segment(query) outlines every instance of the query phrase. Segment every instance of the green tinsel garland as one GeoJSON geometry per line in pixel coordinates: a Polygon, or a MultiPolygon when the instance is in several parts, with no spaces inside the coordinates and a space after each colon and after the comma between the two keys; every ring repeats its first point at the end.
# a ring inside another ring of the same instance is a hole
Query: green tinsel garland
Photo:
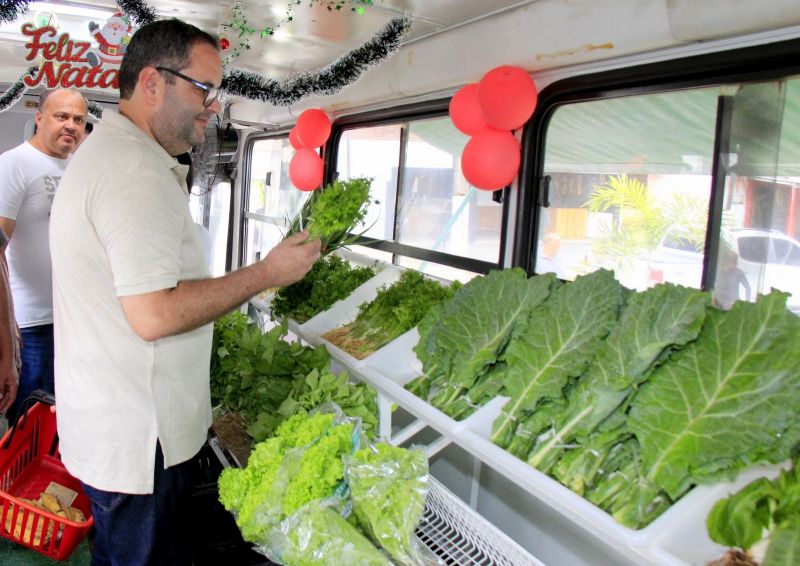
{"type": "MultiPolygon", "coordinates": [[[[227,93],[254,100],[261,100],[277,106],[288,106],[308,96],[316,94],[327,95],[333,94],[355,81],[367,68],[378,64],[399,48],[402,39],[410,29],[412,20],[402,17],[393,19],[370,40],[317,73],[304,73],[292,80],[282,83],[264,77],[256,73],[240,70],[232,70],[223,76],[222,87],[227,93]]],[[[140,0],[120,0],[118,4],[122,12],[129,17],[138,27],[156,20],[156,12],[140,0]]],[[[4,111],[18,99],[27,88],[22,81],[26,74],[30,74],[33,67],[26,71],[0,100],[0,112],[4,111]]],[[[20,11],[26,9],[30,0],[4,1],[0,2],[0,22],[13,13],[12,22],[20,11]]],[[[98,118],[102,113],[102,107],[90,101],[89,112],[98,118]]]]}
{"type": "Polygon", "coordinates": [[[89,114],[99,119],[101,118],[104,110],[102,106],[98,103],[92,100],[87,99],[87,106],[89,114]]]}
{"type": "Polygon", "coordinates": [[[393,19],[373,38],[317,73],[305,73],[294,79],[283,83],[267,79],[256,73],[235,69],[225,74],[222,83],[222,89],[231,94],[254,100],[261,100],[277,106],[288,106],[307,96],[314,94],[334,94],[357,79],[368,67],[376,65],[399,48],[401,40],[410,29],[411,19],[399,17],[393,19]]]}
{"type": "Polygon", "coordinates": [[[14,22],[19,16],[27,11],[28,7],[32,0],[3,0],[0,4],[0,22],[14,22]]]}
{"type": "Polygon", "coordinates": [[[30,66],[16,82],[12,84],[9,88],[0,98],[0,112],[3,112],[10,108],[29,88],[24,82],[25,77],[29,76],[33,77],[38,71],[38,66],[30,66]]]}
{"type": "Polygon", "coordinates": [[[137,0],[117,0],[117,4],[121,12],[130,18],[134,26],[140,27],[153,22],[157,19],[157,13],[153,8],[137,0]]]}

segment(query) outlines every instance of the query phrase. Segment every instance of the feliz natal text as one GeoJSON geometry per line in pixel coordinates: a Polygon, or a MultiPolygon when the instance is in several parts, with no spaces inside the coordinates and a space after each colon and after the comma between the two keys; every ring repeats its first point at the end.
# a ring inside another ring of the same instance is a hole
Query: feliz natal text
{"type": "Polygon", "coordinates": [[[74,65],[74,63],[87,63],[86,53],[91,47],[90,42],[70,40],[68,34],[59,35],[57,41],[43,41],[43,36],[56,37],[56,28],[49,26],[35,29],[31,23],[25,23],[21,29],[23,34],[33,39],[24,46],[30,51],[25,60],[33,61],[40,53],[44,61],[35,76],[25,76],[24,81],[29,88],[35,86],[45,78],[47,88],[66,87],[83,87],[118,88],[118,68],[104,69],[102,65],[91,67],[87,65],[74,65]],[[59,64],[56,69],[55,63],[59,64]]]}

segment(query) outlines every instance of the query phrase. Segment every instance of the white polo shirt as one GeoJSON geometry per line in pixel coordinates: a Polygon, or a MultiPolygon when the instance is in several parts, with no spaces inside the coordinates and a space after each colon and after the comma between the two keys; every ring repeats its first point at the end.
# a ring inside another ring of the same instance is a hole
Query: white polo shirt
{"type": "Polygon", "coordinates": [[[119,298],[175,287],[179,281],[208,277],[201,237],[190,215],[185,177],[188,170],[125,117],[106,109],[100,122],[74,155],[62,179],[52,208],[50,235],[53,270],[55,339],[55,387],[61,456],[69,472],[86,483],[101,490],[140,494],[152,492],[155,445],[160,440],[167,467],[192,458],[204,443],[211,420],[209,369],[213,324],[150,343],[136,336],[126,320],[119,298]]]}

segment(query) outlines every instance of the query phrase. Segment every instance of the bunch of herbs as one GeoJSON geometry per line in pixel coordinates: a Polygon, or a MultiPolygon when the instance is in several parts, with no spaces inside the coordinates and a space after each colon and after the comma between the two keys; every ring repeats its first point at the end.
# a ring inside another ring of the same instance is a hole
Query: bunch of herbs
{"type": "Polygon", "coordinates": [[[323,337],[357,358],[362,359],[401,335],[415,327],[430,310],[437,307],[452,296],[461,285],[458,281],[446,287],[433,280],[425,278],[421,273],[413,270],[405,270],[398,281],[391,285],[382,287],[373,301],[362,304],[354,321],[348,324],[328,332],[323,337]]]}
{"type": "Polygon", "coordinates": [[[327,254],[339,248],[344,247],[357,240],[362,235],[354,233],[358,226],[363,225],[370,203],[370,190],[372,179],[362,177],[345,180],[337,180],[323,189],[312,193],[292,220],[285,237],[289,237],[305,229],[309,230],[309,239],[320,239],[322,253],[327,254]]]}
{"type": "Polygon", "coordinates": [[[375,268],[368,266],[351,266],[346,260],[335,254],[330,254],[317,261],[303,279],[289,286],[278,290],[270,304],[272,320],[277,320],[288,317],[302,324],[319,313],[329,309],[334,303],[348,296],[360,285],[375,275],[375,268]]]}

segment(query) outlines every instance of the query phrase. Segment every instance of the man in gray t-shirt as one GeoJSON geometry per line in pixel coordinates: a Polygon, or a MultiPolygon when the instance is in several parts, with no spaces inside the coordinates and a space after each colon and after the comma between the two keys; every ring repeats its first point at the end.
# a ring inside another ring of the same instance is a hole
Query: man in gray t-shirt
{"type": "Polygon", "coordinates": [[[52,285],[50,251],[48,236],[52,202],[69,157],[83,138],[87,113],[87,104],[82,94],[73,88],[44,91],[40,99],[39,111],[35,115],[36,131],[30,140],[0,155],[0,227],[8,235],[9,243],[3,255],[8,267],[11,288],[24,346],[19,390],[16,400],[7,412],[12,423],[22,402],[33,390],[41,389],[54,394],[54,371],[52,285]]]}

